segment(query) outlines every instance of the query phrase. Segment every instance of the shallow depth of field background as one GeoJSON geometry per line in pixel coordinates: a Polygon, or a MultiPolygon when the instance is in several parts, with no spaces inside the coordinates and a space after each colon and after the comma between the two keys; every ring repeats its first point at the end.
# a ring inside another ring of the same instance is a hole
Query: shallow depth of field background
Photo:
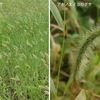
{"type": "Polygon", "coordinates": [[[77,39],[79,35],[82,31],[87,32],[85,31],[91,27],[91,26],[95,25],[100,22],[100,1],[98,0],[52,0],[58,9],[63,20],[65,24],[65,35],[63,39],[63,32],[61,31],[61,27],[60,27],[55,19],[51,11],[50,14],[50,37],[51,35],[50,44],[51,42],[50,51],[51,55],[50,56],[50,65],[51,71],[50,69],[51,75],[51,100],[75,100],[76,96],[79,94],[82,89],[84,89],[85,93],[85,96],[81,93],[81,99],[79,100],[85,100],[84,97],[86,97],[87,100],[100,100],[100,88],[99,90],[100,84],[100,46],[99,46],[93,50],[94,54],[89,58],[91,58],[88,64],[86,65],[88,66],[85,72],[83,80],[76,84],[74,82],[71,78],[71,69],[74,62],[70,62],[75,60],[75,58],[73,50],[77,48],[77,39]],[[91,6],[68,6],[64,7],[64,4],[69,3],[85,3],[87,2],[91,3],[91,6]],[[64,44],[64,48],[63,46],[64,44]]]}
{"type": "Polygon", "coordinates": [[[0,6],[0,100],[48,100],[48,1],[46,0],[40,1],[42,0],[0,0],[0,3],[4,3],[0,6]]]}

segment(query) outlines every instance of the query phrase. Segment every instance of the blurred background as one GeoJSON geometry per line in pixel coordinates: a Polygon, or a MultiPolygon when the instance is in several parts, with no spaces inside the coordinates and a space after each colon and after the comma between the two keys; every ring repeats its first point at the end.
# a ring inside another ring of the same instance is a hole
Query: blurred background
{"type": "MultiPolygon", "coordinates": [[[[93,54],[90,58],[91,58],[88,64],[86,65],[88,66],[86,70],[85,71],[84,78],[80,82],[75,84],[71,76],[71,69],[74,62],[70,62],[75,60],[75,58],[73,50],[74,49],[77,47],[77,38],[78,38],[80,33],[85,32],[92,27],[100,23],[100,0],[52,0],[55,5],[59,11],[60,14],[64,24],[64,32],[58,24],[52,12],[50,12],[50,63],[51,71],[50,69],[51,81],[51,85],[50,83],[51,89],[51,100],[79,100],[74,98],[76,98],[76,97],[81,91],[83,88],[85,91],[85,96],[87,100],[100,100],[100,88],[99,90],[100,84],[100,48],[99,44],[98,47],[94,49],[93,54]]],[[[86,99],[82,99],[80,100],[84,100],[86,99]]],[[[80,95],[83,96],[83,94],[80,95]]]]}

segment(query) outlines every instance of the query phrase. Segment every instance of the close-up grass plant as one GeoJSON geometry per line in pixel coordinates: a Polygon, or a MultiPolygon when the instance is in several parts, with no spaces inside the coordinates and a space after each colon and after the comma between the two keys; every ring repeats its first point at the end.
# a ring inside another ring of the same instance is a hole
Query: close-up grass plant
{"type": "Polygon", "coordinates": [[[50,16],[50,45],[50,53],[51,51],[50,58],[50,65],[51,71],[50,69],[51,76],[50,83],[50,92],[51,92],[50,96],[51,100],[100,100],[100,91],[99,87],[100,75],[99,73],[100,69],[100,42],[99,44],[100,36],[100,23],[99,25],[100,19],[100,8],[99,6],[100,2],[97,0],[91,0],[87,1],[81,0],[50,0],[50,11],[51,9],[50,16]]]}
{"type": "Polygon", "coordinates": [[[0,5],[0,100],[48,100],[48,94],[49,96],[48,89],[48,40],[48,1],[46,0],[40,1],[42,0],[0,0],[0,3],[2,3],[2,5],[0,5]]]}
{"type": "Polygon", "coordinates": [[[78,48],[76,52],[77,54],[75,66],[74,74],[74,78],[75,80],[79,80],[81,77],[83,73],[84,76],[83,72],[84,70],[87,66],[88,61],[89,61],[91,56],[89,55],[94,53],[92,52],[94,48],[95,49],[100,43],[99,44],[100,32],[100,25],[95,26],[97,27],[90,28],[92,29],[88,31],[87,29],[87,33],[81,34],[80,33],[80,37],[79,42],[81,39],[81,43],[78,45],[80,45],[79,48],[77,47],[78,48]]]}

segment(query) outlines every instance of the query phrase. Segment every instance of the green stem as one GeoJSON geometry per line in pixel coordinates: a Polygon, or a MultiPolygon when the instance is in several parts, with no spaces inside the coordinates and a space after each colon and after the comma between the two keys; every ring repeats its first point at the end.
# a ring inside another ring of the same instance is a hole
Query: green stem
{"type": "Polygon", "coordinates": [[[58,75],[57,84],[57,90],[58,92],[58,87],[60,75],[60,71],[62,62],[64,49],[64,38],[63,36],[62,46],[61,55],[59,63],[58,75]]]}
{"type": "MultiPolygon", "coordinates": [[[[57,86],[57,91],[58,93],[58,88],[60,75],[61,66],[63,57],[64,51],[64,45],[65,33],[65,22],[64,24],[64,28],[63,32],[62,45],[61,54],[58,66],[59,70],[58,68],[58,73],[57,86]]],[[[65,13],[65,9],[64,12],[64,22],[65,20],[65,16],[66,18],[65,13]]],[[[65,4],[65,0],[64,0],[64,4],[65,4]]],[[[54,99],[56,100],[56,98],[54,99]]]]}

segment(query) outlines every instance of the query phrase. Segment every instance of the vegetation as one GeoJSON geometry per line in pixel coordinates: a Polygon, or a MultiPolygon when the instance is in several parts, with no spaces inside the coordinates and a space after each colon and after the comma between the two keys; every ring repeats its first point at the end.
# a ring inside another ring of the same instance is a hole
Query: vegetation
{"type": "Polygon", "coordinates": [[[68,0],[50,0],[51,12],[50,19],[51,23],[50,25],[51,35],[50,33],[51,39],[51,54],[50,58],[51,58],[50,64],[51,70],[51,82],[50,86],[51,90],[51,100],[65,100],[63,99],[70,100],[99,100],[100,98],[100,89],[98,88],[100,84],[100,73],[99,75],[100,67],[100,42],[99,44],[100,36],[100,24],[99,26],[100,18],[100,1],[96,0],[68,0]]]}
{"type": "Polygon", "coordinates": [[[49,7],[48,6],[48,1],[46,0],[40,1],[42,0],[0,0],[0,3],[2,3],[2,5],[0,5],[0,100],[48,100],[48,41],[48,9],[44,9],[49,7]]]}

